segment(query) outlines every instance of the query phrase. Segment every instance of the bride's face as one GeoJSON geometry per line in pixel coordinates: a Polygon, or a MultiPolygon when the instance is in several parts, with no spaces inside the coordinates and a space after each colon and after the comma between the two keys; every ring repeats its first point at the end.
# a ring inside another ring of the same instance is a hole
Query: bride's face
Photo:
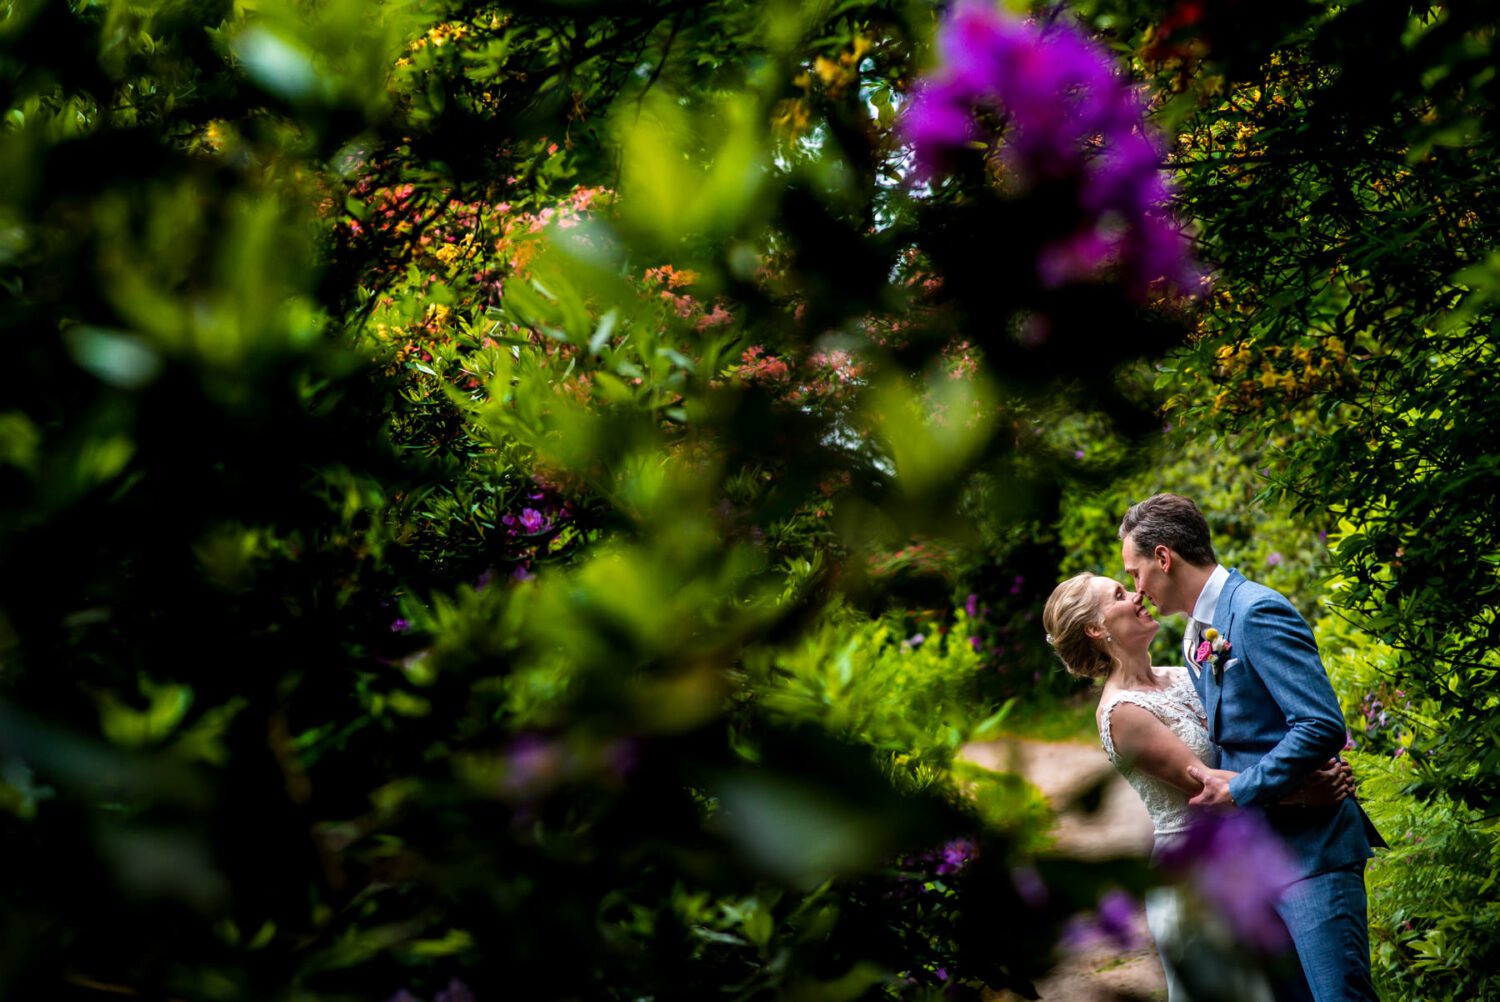
{"type": "Polygon", "coordinates": [[[1124,650],[1144,650],[1159,630],[1159,626],[1135,593],[1127,591],[1119,582],[1101,576],[1096,578],[1094,584],[1105,631],[1112,639],[1113,647],[1124,650]]]}

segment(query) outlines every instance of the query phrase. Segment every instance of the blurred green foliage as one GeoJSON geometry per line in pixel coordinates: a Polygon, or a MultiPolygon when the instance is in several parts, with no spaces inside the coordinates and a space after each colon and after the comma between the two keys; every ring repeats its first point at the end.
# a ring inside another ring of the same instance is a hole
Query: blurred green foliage
{"type": "MultiPolygon", "coordinates": [[[[1050,475],[1012,418],[1076,378],[1107,386],[1108,364],[1069,365],[1012,339],[1035,283],[999,299],[971,283],[943,293],[929,261],[983,235],[955,206],[1000,203],[987,186],[960,182],[923,195],[905,185],[894,112],[925,59],[933,8],[878,0],[840,5],[38,1],[0,6],[0,311],[14,366],[0,402],[0,800],[6,879],[0,919],[0,994],[56,998],[111,992],[202,999],[364,999],[471,990],[482,998],[927,997],[940,989],[1027,988],[1050,962],[1057,930],[1108,885],[1145,886],[1142,868],[1047,859],[1045,803],[1026,783],[957,763],[962,744],[992,734],[999,710],[944,565],[918,560],[917,593],[902,595],[901,553],[921,539],[948,553],[980,537],[950,511],[976,471],[1024,485],[1001,518],[1034,517],[1050,475]],[[1023,902],[1013,867],[1041,873],[1047,902],[1023,902]],[[993,320],[983,337],[959,337],[967,316],[993,320]]],[[[1100,329],[1148,331],[1105,362],[1148,355],[1182,329],[1100,283],[1100,329]]],[[[1067,330],[1084,361],[1097,331],[1067,330]]]]}
{"type": "Polygon", "coordinates": [[[1494,463],[1487,413],[1496,284],[1493,202],[1493,10],[1349,3],[1335,11],[1101,0],[1073,5],[1162,96],[1157,117],[1183,135],[1168,164],[1216,276],[1214,294],[1191,312],[1136,303],[1106,281],[1048,293],[1035,287],[1032,235],[1055,227],[1054,202],[1001,195],[972,177],[916,186],[895,125],[914,78],[930,64],[936,5],[893,0],[804,4],[17,0],[0,6],[0,310],[11,362],[0,403],[0,995],[87,999],[106,991],[207,999],[383,999],[465,985],[481,998],[923,998],[1027,986],[1048,967],[1062,923],[1110,886],[1145,887],[1140,866],[1052,858],[1044,803],[1023,781],[963,765],[957,750],[1078,689],[1040,644],[1039,609],[1055,580],[1084,568],[1119,574],[1114,528],[1127,503],[1161,488],[1192,494],[1209,514],[1222,560],[1289,594],[1315,624],[1355,733],[1368,806],[1398,847],[1370,870],[1377,972],[1393,997],[1474,997],[1492,938],[1494,766],[1494,463]],[[1054,314],[1050,344],[1021,336],[1037,311],[1054,314]]]}

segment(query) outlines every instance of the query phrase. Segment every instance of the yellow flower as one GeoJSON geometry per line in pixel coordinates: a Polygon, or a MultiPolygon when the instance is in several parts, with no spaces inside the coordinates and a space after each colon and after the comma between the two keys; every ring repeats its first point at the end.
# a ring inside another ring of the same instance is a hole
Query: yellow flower
{"type": "Polygon", "coordinates": [[[773,114],[773,124],[779,129],[789,134],[793,139],[799,136],[808,128],[810,121],[810,111],[802,99],[790,99],[779,102],[773,114]]]}
{"type": "Polygon", "coordinates": [[[1202,636],[1203,639],[1211,644],[1219,638],[1219,632],[1215,629],[1211,627],[1209,629],[1205,630],[1202,636]]]}

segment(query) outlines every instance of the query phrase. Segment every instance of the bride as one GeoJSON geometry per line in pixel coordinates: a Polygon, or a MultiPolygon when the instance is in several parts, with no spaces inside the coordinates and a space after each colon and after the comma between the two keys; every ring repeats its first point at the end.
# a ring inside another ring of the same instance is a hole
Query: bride
{"type": "MultiPolygon", "coordinates": [[[[1043,619],[1048,641],[1071,674],[1104,680],[1096,715],[1101,742],[1112,762],[1139,795],[1152,820],[1155,838],[1153,860],[1190,826],[1189,800],[1204,786],[1192,773],[1215,775],[1228,782],[1236,773],[1213,768],[1217,755],[1209,735],[1203,706],[1186,666],[1153,667],[1148,648],[1160,627],[1137,597],[1111,578],[1085,573],[1059,583],[1046,604],[1043,619]]],[[[1171,889],[1151,891],[1146,900],[1147,923],[1161,955],[1167,981],[1169,1002],[1187,1000],[1172,957],[1176,943],[1179,905],[1171,889]]],[[[1331,763],[1287,802],[1333,803],[1352,791],[1352,782],[1342,764],[1331,763]]]]}

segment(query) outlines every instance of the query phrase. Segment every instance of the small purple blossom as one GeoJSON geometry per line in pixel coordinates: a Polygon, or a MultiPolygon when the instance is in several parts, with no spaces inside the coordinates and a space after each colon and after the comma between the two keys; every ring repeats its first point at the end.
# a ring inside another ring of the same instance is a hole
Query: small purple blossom
{"type": "Polygon", "coordinates": [[[1105,892],[1092,919],[1076,916],[1066,926],[1062,935],[1063,942],[1072,949],[1083,949],[1104,942],[1123,950],[1135,949],[1141,945],[1138,933],[1141,905],[1131,896],[1118,888],[1105,892]]]}
{"type": "Polygon", "coordinates": [[[1075,460],[1083,460],[1086,455],[1085,450],[1079,449],[1074,451],[1074,456],[1075,460]]]}
{"type": "Polygon", "coordinates": [[[411,623],[405,618],[399,617],[390,624],[390,631],[394,633],[403,633],[411,630],[411,623]]]}
{"type": "Polygon", "coordinates": [[[454,977],[445,989],[438,992],[434,997],[433,1002],[477,1002],[477,997],[467,985],[454,977]]]}
{"type": "Polygon", "coordinates": [[[937,875],[950,875],[961,871],[974,856],[977,850],[974,842],[966,838],[959,838],[950,841],[943,846],[936,870],[937,875]]]}
{"type": "Polygon", "coordinates": [[[524,508],[519,519],[520,524],[527,533],[536,534],[548,527],[549,521],[541,512],[531,508],[524,508]]]}
{"type": "Polygon", "coordinates": [[[1272,552],[1267,558],[1267,564],[1273,567],[1282,565],[1284,559],[1281,553],[1277,552],[1272,552]]]}
{"type": "Polygon", "coordinates": [[[1023,21],[976,0],[955,5],[938,32],[939,70],[919,84],[903,121],[904,136],[912,145],[920,174],[939,177],[975,139],[993,139],[1015,188],[1023,190],[1045,181],[1067,179],[1077,184],[1080,226],[1045,245],[1037,263],[1039,281],[1049,288],[1092,278],[1105,266],[1117,265],[1131,288],[1141,294],[1158,280],[1187,293],[1200,279],[1188,256],[1186,239],[1164,214],[1169,191],[1161,167],[1165,155],[1157,138],[1145,123],[1143,101],[1107,51],[1068,23],[1023,21]],[[977,108],[997,114],[1002,122],[996,135],[984,136],[974,113],[977,108]]]}
{"type": "Polygon", "coordinates": [[[965,611],[968,618],[971,620],[978,618],[978,597],[976,593],[970,593],[967,598],[965,604],[965,611]]]}

